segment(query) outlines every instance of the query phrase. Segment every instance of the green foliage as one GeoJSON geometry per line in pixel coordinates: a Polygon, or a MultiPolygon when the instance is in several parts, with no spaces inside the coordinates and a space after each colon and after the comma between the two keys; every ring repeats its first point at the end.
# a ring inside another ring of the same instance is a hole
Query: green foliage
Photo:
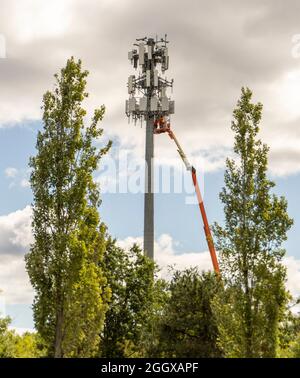
{"type": "Polygon", "coordinates": [[[142,331],[147,319],[147,315],[148,309],[152,307],[154,263],[146,257],[145,257],[139,247],[135,244],[128,252],[116,246],[114,239],[108,238],[103,264],[107,279],[107,283],[112,292],[112,296],[109,305],[109,309],[106,314],[104,330],[101,335],[100,354],[103,357],[130,357],[138,354],[142,331]]]}
{"type": "Polygon", "coordinates": [[[299,305],[300,301],[300,298],[299,298],[292,301],[290,305],[290,310],[287,317],[284,320],[281,325],[281,331],[280,346],[278,350],[278,356],[284,358],[291,357],[289,358],[295,357],[300,358],[300,314],[294,314],[291,310],[293,307],[299,305]]]}
{"type": "Polygon", "coordinates": [[[80,103],[88,96],[85,91],[87,71],[82,70],[81,61],[76,62],[72,57],[56,77],[56,84],[53,92],[47,91],[43,100],[43,130],[37,134],[37,154],[29,160],[32,171],[30,180],[34,198],[33,207],[33,229],[34,241],[29,254],[26,255],[26,265],[29,276],[36,293],[33,309],[36,328],[47,345],[49,356],[61,357],[74,356],[91,356],[96,351],[111,291],[106,286],[106,280],[100,265],[105,248],[105,227],[100,222],[97,208],[100,203],[100,194],[98,186],[93,179],[93,173],[97,168],[101,158],[109,149],[110,143],[98,151],[94,145],[94,140],[100,137],[103,131],[97,124],[102,120],[105,110],[103,106],[95,111],[90,125],[84,126],[84,119],[86,112],[80,103]]]}
{"type": "Polygon", "coordinates": [[[13,333],[8,330],[8,327],[10,323],[10,318],[6,317],[7,318],[0,318],[0,358],[9,357],[14,357],[15,347],[13,337],[13,333]]]}
{"type": "Polygon", "coordinates": [[[20,358],[38,358],[45,357],[47,352],[44,344],[39,335],[40,334],[26,332],[21,336],[14,333],[15,345],[15,353],[13,357],[20,358]]]}
{"type": "Polygon", "coordinates": [[[170,297],[169,284],[166,280],[155,277],[153,288],[152,296],[151,297],[152,301],[148,307],[145,319],[143,326],[142,334],[140,344],[140,357],[160,357],[162,353],[162,349],[160,344],[161,330],[160,325],[162,321],[162,316],[170,297]]]}
{"type": "Polygon", "coordinates": [[[283,349],[281,349],[279,353],[279,357],[284,358],[300,358],[300,333],[298,333],[294,339],[295,340],[291,341],[287,348],[283,349]]]}
{"type": "Polygon", "coordinates": [[[46,352],[38,334],[26,332],[22,336],[17,334],[14,330],[9,330],[8,327],[10,323],[10,318],[0,319],[0,358],[36,358],[44,356],[46,352]]]}
{"type": "Polygon", "coordinates": [[[287,213],[287,201],[283,198],[270,193],[275,184],[267,178],[267,161],[268,147],[257,138],[263,105],[251,103],[252,94],[250,90],[243,87],[241,97],[233,114],[232,129],[235,133],[234,151],[238,159],[227,159],[225,177],[225,186],[220,194],[220,199],[224,205],[225,221],[224,227],[215,224],[214,231],[217,241],[216,245],[220,254],[222,275],[227,289],[225,295],[215,300],[214,304],[219,325],[220,335],[220,344],[226,356],[233,357],[275,357],[280,335],[280,325],[286,312],[286,304],[289,298],[284,285],[286,277],[286,272],[281,262],[285,252],[281,247],[282,242],[286,239],[286,234],[293,223],[287,213]]]}
{"type": "Polygon", "coordinates": [[[152,357],[220,357],[223,355],[217,345],[218,331],[215,317],[212,311],[212,303],[215,296],[223,289],[220,281],[214,274],[208,273],[199,274],[196,268],[191,268],[182,272],[178,271],[174,272],[172,279],[168,286],[168,296],[165,300],[165,304],[161,308],[160,314],[156,317],[155,322],[154,342],[150,343],[148,353],[152,357]]]}

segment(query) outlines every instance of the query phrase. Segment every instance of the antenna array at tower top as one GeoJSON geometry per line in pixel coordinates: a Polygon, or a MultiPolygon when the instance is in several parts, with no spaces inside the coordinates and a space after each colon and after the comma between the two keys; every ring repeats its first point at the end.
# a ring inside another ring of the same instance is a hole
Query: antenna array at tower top
{"type": "Polygon", "coordinates": [[[129,98],[126,102],[126,115],[135,121],[138,119],[145,119],[152,116],[156,118],[167,116],[174,113],[174,102],[167,95],[167,87],[173,87],[173,80],[169,81],[162,76],[169,67],[168,42],[166,38],[156,39],[146,37],[137,39],[133,49],[128,54],[128,58],[135,69],[141,68],[138,75],[130,75],[128,79],[128,90],[129,98]]]}

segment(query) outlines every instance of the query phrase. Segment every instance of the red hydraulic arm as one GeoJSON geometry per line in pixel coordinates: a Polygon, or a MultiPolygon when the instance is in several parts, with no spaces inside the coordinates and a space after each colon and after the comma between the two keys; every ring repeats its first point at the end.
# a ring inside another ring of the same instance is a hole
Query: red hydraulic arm
{"type": "Polygon", "coordinates": [[[204,230],[209,250],[211,257],[214,270],[220,276],[220,271],[215,249],[212,236],[207,218],[203,200],[198,183],[196,174],[196,170],[189,162],[184,152],[172,130],[170,128],[170,124],[167,124],[163,118],[155,121],[154,126],[154,133],[157,134],[167,132],[169,136],[175,143],[177,147],[177,150],[180,156],[184,163],[187,170],[191,171],[193,183],[195,188],[196,193],[201,214],[204,226],[204,230]]]}

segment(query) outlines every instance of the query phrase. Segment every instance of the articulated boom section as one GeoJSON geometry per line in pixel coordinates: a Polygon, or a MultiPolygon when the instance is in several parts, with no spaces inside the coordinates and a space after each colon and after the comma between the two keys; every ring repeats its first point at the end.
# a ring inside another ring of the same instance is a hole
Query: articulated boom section
{"type": "Polygon", "coordinates": [[[204,226],[204,230],[209,250],[211,257],[214,270],[220,276],[220,271],[215,249],[212,236],[207,218],[203,200],[201,194],[197,179],[196,173],[196,169],[190,164],[185,154],[176,137],[171,129],[169,121],[166,120],[164,116],[160,118],[155,120],[153,130],[154,134],[168,133],[169,137],[174,141],[177,147],[177,150],[187,170],[191,172],[193,183],[197,197],[200,210],[204,226]]]}

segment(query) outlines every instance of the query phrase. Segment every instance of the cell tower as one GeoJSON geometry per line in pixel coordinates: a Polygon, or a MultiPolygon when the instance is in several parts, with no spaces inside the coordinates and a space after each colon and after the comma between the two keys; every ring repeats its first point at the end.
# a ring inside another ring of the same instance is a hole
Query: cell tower
{"type": "Polygon", "coordinates": [[[136,123],[138,121],[146,121],[145,175],[144,216],[144,250],[146,255],[154,260],[154,214],[153,171],[154,141],[154,136],[153,132],[154,124],[157,120],[169,118],[170,114],[174,114],[174,103],[167,95],[167,88],[173,87],[173,80],[169,81],[164,77],[165,72],[169,66],[168,43],[166,34],[165,37],[160,39],[149,38],[147,37],[136,39],[135,47],[128,53],[128,57],[135,69],[139,70],[138,75],[130,75],[128,79],[128,90],[129,98],[126,102],[126,115],[136,123]]]}

